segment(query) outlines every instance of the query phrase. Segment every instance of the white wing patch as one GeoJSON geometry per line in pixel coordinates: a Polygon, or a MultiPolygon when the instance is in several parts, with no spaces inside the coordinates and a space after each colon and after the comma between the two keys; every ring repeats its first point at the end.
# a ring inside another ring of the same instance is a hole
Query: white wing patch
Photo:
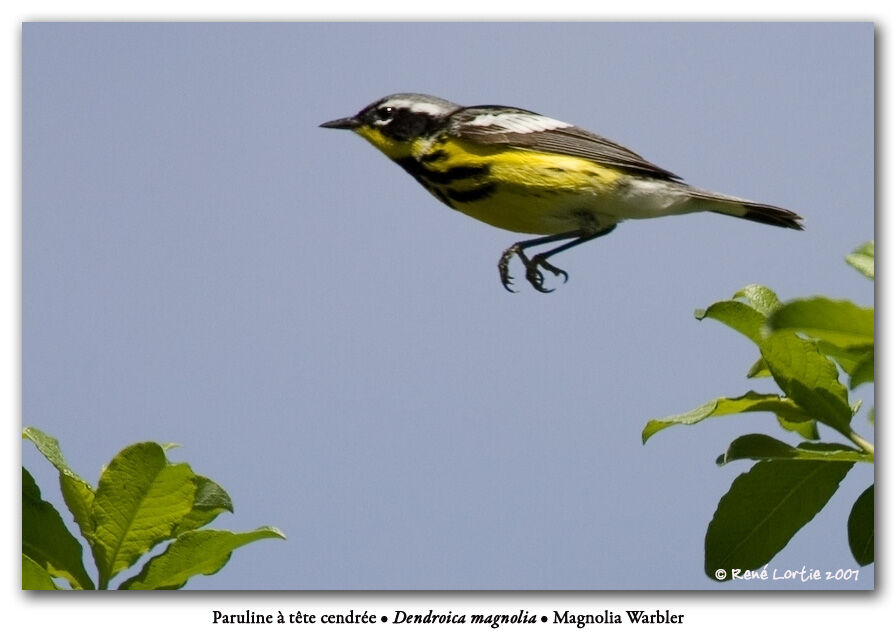
{"type": "Polygon", "coordinates": [[[572,127],[573,125],[548,117],[534,114],[511,112],[480,114],[469,121],[469,126],[500,131],[506,131],[516,133],[525,134],[572,127]]]}

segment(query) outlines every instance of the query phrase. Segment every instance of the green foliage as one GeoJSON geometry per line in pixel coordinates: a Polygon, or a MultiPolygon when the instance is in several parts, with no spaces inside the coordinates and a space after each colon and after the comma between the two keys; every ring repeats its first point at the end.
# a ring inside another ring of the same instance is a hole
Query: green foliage
{"type": "Polygon", "coordinates": [[[176,589],[182,587],[191,576],[199,574],[211,575],[220,570],[229,559],[231,552],[240,546],[259,539],[283,536],[276,529],[269,527],[262,527],[253,531],[241,533],[212,530],[187,531],[175,539],[164,553],[149,560],[138,575],[122,583],[120,589],[176,589]]]}
{"type": "Polygon", "coordinates": [[[804,442],[795,447],[764,434],[748,434],[737,438],[730,445],[726,452],[717,458],[716,462],[720,466],[736,460],[750,459],[755,460],[784,460],[789,459],[822,461],[859,462],[866,461],[867,453],[843,444],[814,442],[804,442]]]}
{"type": "Polygon", "coordinates": [[[874,242],[868,242],[859,247],[850,254],[845,257],[846,261],[864,275],[870,279],[874,280],[874,242]]]}
{"type": "Polygon", "coordinates": [[[641,435],[644,442],[658,431],[677,424],[693,425],[707,418],[749,412],[765,411],[774,413],[785,428],[808,434],[804,436],[812,439],[815,432],[815,421],[797,404],[792,399],[773,394],[761,394],[754,391],[750,391],[742,396],[734,398],[717,398],[689,412],[648,422],[641,435]]]}
{"type": "MultiPolygon", "coordinates": [[[[874,447],[853,429],[853,418],[861,402],[850,403],[849,391],[874,380],[874,309],[819,296],[781,303],[772,289],[753,284],[735,293],[733,299],[720,301],[694,313],[697,319],[713,318],[750,339],[759,350],[759,359],[748,369],[747,378],[771,377],[783,394],[750,391],[738,397],[720,397],[687,412],[649,421],[642,432],[643,442],[672,425],[695,425],[711,417],[758,412],[773,413],[782,428],[803,440],[795,446],[764,434],[748,434],[736,438],[716,462],[721,466],[736,460],[757,461],[747,472],[737,477],[721,499],[707,530],[705,542],[705,572],[715,579],[719,568],[730,578],[732,569],[749,570],[765,566],[827,503],[855,463],[874,463],[874,447]],[[856,446],[837,442],[819,442],[818,425],[826,425],[856,446]],[[841,372],[847,377],[847,384],[840,381],[841,372]]],[[[873,484],[856,500],[847,523],[847,536],[852,555],[861,566],[874,562],[873,484]]],[[[868,278],[874,278],[874,244],[867,243],[845,258],[847,262],[868,278]]]]}
{"type": "Polygon", "coordinates": [[[833,300],[821,297],[795,300],[777,308],[768,316],[768,326],[773,330],[791,329],[844,349],[873,348],[874,340],[874,309],[862,308],[847,300],[833,300]]]}
{"type": "MultiPolygon", "coordinates": [[[[22,468],[22,534],[23,572],[26,560],[38,567],[45,569],[45,574],[66,579],[73,589],[93,589],[93,584],[82,563],[82,545],[67,529],[59,513],[52,504],[42,499],[39,488],[30,473],[22,468]]],[[[37,569],[29,566],[33,573],[38,573],[37,569]]]]}
{"type": "Polygon", "coordinates": [[[54,578],[65,579],[72,589],[107,589],[111,580],[161,543],[171,541],[163,551],[146,562],[139,574],[122,582],[118,589],[178,589],[194,575],[215,573],[224,566],[235,548],[262,538],[284,538],[282,533],[271,527],[263,527],[246,533],[201,529],[224,511],[232,511],[232,503],[226,492],[210,479],[195,474],[187,464],[169,462],[165,453],[166,447],[152,442],[136,443],[119,452],[103,470],[95,490],[69,468],[55,439],[32,427],[26,427],[22,433],[58,470],[63,498],[91,551],[97,568],[97,588],[84,568],[82,546],[66,527],[59,513],[52,504],[43,500],[31,474],[23,467],[23,570],[23,589],[58,589],[54,578]]]}
{"type": "Polygon", "coordinates": [[[848,519],[848,535],[850,548],[858,563],[863,566],[870,564],[874,561],[874,487],[872,484],[862,493],[853,506],[848,519]]]}
{"type": "Polygon", "coordinates": [[[707,530],[705,541],[705,572],[712,576],[718,568],[726,568],[730,574],[730,568],[754,569],[764,565],[785,546],[792,536],[824,507],[852,466],[853,462],[842,462],[787,460],[763,460],[754,465],[749,471],[737,477],[721,500],[707,530]]]}

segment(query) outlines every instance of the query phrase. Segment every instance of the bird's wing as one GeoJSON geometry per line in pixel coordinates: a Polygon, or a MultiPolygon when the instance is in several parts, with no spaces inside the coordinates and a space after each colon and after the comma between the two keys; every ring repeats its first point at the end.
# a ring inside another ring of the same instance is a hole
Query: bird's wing
{"type": "Polygon", "coordinates": [[[649,162],[634,152],[612,141],[585,130],[561,121],[521,109],[495,106],[477,106],[460,109],[449,117],[449,130],[453,135],[481,144],[506,146],[516,148],[571,155],[587,159],[601,164],[619,167],[643,175],[666,179],[680,180],[678,176],[649,162]]]}

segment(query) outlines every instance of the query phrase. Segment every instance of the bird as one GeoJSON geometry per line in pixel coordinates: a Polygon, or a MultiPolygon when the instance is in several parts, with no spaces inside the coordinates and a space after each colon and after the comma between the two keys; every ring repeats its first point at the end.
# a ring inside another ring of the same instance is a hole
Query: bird
{"type": "Polygon", "coordinates": [[[526,279],[536,291],[546,293],[555,290],[546,286],[545,271],[567,282],[569,273],[547,261],[562,252],[612,232],[620,221],[707,211],[790,229],[803,229],[801,216],[787,209],[717,193],[686,184],[679,176],[648,161],[626,147],[577,126],[524,109],[497,105],[462,106],[438,97],[417,93],[393,93],[368,105],[354,115],[324,122],[319,127],[354,131],[395,162],[445,205],[495,227],[536,237],[516,242],[502,253],[498,265],[501,283],[507,291],[515,292],[509,265],[515,256],[522,262],[526,279]],[[561,245],[529,257],[526,250],[558,241],[561,245]]]}

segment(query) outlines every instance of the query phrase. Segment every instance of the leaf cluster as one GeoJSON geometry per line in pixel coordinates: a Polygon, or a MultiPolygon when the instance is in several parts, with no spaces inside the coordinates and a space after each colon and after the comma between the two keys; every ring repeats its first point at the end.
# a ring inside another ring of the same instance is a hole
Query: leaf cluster
{"type": "MultiPolygon", "coordinates": [[[[649,421],[642,432],[642,441],[673,425],[693,425],[711,417],[757,412],[772,413],[782,429],[802,440],[795,446],[764,434],[746,434],[735,439],[717,461],[720,466],[739,459],[757,461],[747,472],[737,477],[721,499],[707,530],[705,541],[705,572],[714,579],[721,568],[730,579],[731,569],[752,570],[766,565],[827,503],[855,463],[874,463],[874,447],[853,430],[853,421],[861,402],[849,403],[849,391],[874,380],[874,311],[845,300],[834,300],[820,296],[781,303],[771,288],[752,284],[735,293],[732,299],[720,301],[694,313],[698,319],[712,318],[745,336],[757,346],[760,356],[747,373],[748,378],[772,377],[782,394],[750,391],[740,396],[716,398],[688,412],[649,421]],[[850,442],[820,442],[819,424],[828,426],[850,442]],[[848,383],[840,382],[841,371],[848,383]]],[[[874,518],[872,485],[857,498],[846,524],[848,543],[857,563],[864,566],[874,561],[874,518]]],[[[874,244],[868,242],[846,257],[846,261],[869,279],[874,279],[874,244]]]]}
{"type": "Polygon", "coordinates": [[[39,487],[28,470],[22,467],[22,569],[23,589],[51,590],[59,588],[55,579],[65,580],[72,589],[108,589],[111,580],[161,543],[170,542],[165,549],[145,562],[138,573],[120,583],[118,589],[179,589],[193,576],[214,574],[227,563],[234,549],[259,539],[285,537],[274,527],[264,527],[240,533],[223,530],[201,529],[224,511],[233,511],[231,499],[224,489],[208,478],[194,473],[188,464],[169,462],[165,446],[150,441],[134,444],[120,451],[103,470],[96,488],[76,474],[65,461],[57,440],[32,427],[26,427],[22,434],[57,468],[63,498],[92,554],[97,571],[97,587],[83,565],[83,546],[66,526],[60,514],[52,504],[42,499],[39,487]]]}

